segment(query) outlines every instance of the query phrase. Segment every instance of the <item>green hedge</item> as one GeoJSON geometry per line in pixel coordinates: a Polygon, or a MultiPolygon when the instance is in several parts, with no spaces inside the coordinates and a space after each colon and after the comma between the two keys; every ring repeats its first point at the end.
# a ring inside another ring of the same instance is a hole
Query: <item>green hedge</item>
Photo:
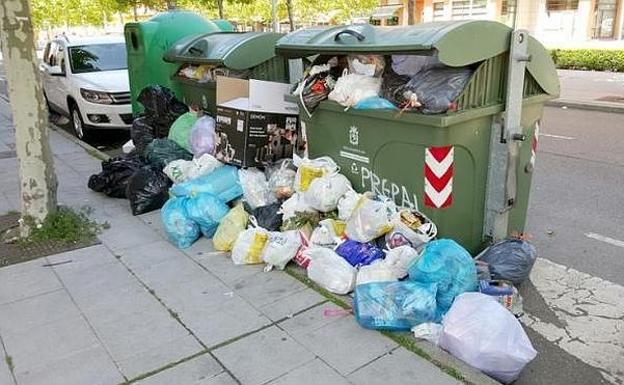
{"type": "Polygon", "coordinates": [[[557,68],[565,69],[605,71],[624,72],[624,50],[588,49],[555,49],[550,51],[553,59],[557,68]]]}

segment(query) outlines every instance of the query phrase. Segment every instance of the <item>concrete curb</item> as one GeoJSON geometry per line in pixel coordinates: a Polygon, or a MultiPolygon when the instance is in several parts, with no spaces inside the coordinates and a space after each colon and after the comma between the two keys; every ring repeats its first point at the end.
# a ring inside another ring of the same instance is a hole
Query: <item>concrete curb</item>
{"type": "Polygon", "coordinates": [[[581,101],[577,100],[557,99],[545,103],[546,106],[555,107],[564,107],[576,109],[605,112],[612,113],[620,113],[624,114],[624,104],[605,102],[581,101]]]}
{"type": "Polygon", "coordinates": [[[64,130],[53,123],[49,123],[49,127],[53,130],[58,133],[65,138],[69,140],[83,148],[88,153],[94,157],[102,160],[106,160],[110,158],[110,156],[85,142],[84,142],[72,135],[68,133],[64,130]]]}

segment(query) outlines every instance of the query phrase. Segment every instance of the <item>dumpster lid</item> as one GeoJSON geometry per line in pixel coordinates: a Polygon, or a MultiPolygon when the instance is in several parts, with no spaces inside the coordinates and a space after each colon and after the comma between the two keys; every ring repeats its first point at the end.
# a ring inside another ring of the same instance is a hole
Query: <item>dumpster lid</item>
{"type": "MultiPolygon", "coordinates": [[[[440,61],[449,66],[465,66],[508,52],[511,28],[499,22],[480,20],[464,20],[423,23],[405,27],[376,27],[369,24],[358,24],[325,28],[305,29],[293,32],[281,38],[277,43],[275,49],[277,54],[292,58],[309,56],[317,54],[338,55],[353,53],[392,54],[407,53],[431,55],[437,54],[440,61]]],[[[555,66],[547,51],[538,41],[531,37],[528,50],[533,59],[526,67],[546,93],[556,95],[560,91],[555,66]]]]}
{"type": "Polygon", "coordinates": [[[248,69],[274,57],[275,53],[274,47],[275,43],[283,34],[268,32],[249,32],[243,33],[218,31],[205,34],[189,36],[178,41],[164,54],[164,60],[168,62],[177,62],[197,64],[218,64],[236,70],[248,69]]]}

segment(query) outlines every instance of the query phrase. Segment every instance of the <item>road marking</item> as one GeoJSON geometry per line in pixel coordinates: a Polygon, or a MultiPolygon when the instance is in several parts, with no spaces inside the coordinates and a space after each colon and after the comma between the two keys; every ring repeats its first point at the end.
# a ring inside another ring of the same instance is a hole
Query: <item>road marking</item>
{"type": "Polygon", "coordinates": [[[616,246],[618,246],[624,248],[624,241],[619,240],[615,239],[609,237],[594,233],[585,233],[584,235],[587,237],[600,241],[616,246]]]}
{"type": "Polygon", "coordinates": [[[624,287],[591,275],[554,263],[542,258],[538,258],[532,271],[530,279],[558,320],[551,322],[541,320],[538,316],[526,313],[521,319],[524,324],[542,335],[549,341],[588,364],[599,369],[606,380],[615,384],[624,384],[624,287]]]}
{"type": "Polygon", "coordinates": [[[552,137],[550,138],[569,140],[574,140],[577,138],[566,136],[556,135],[552,134],[540,133],[539,136],[552,137]]]}

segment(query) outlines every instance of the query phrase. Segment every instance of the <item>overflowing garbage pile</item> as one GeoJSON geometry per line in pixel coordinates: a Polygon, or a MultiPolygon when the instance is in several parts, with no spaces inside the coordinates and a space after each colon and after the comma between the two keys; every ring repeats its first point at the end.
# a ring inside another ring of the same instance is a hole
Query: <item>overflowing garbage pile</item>
{"type": "Polygon", "coordinates": [[[249,70],[233,70],[223,66],[218,66],[206,64],[197,65],[191,64],[186,64],[179,69],[177,73],[178,77],[195,81],[201,83],[203,83],[216,80],[217,76],[222,76],[238,78],[249,78],[249,70]]]}
{"type": "Polygon", "coordinates": [[[474,71],[472,67],[449,67],[440,62],[436,56],[400,55],[349,55],[345,56],[319,56],[308,70],[294,92],[299,98],[304,110],[310,115],[322,100],[330,99],[348,108],[361,109],[390,109],[434,114],[453,111],[457,108],[455,101],[467,85],[474,71]]]}
{"type": "MultiPolygon", "coordinates": [[[[522,303],[516,287],[527,279],[536,258],[536,248],[521,238],[509,238],[492,245],[474,258],[458,243],[450,239],[437,239],[437,225],[418,210],[399,207],[390,199],[370,193],[358,194],[330,157],[312,159],[293,157],[276,161],[263,168],[240,168],[222,163],[215,158],[216,144],[215,119],[184,107],[166,88],[146,87],[139,99],[145,108],[145,114],[134,122],[132,136],[136,149],[129,154],[102,162],[102,173],[90,177],[89,187],[115,198],[127,198],[135,215],[162,208],[161,217],[168,240],[179,248],[188,248],[202,236],[212,239],[215,249],[230,253],[233,265],[264,264],[267,272],[273,269],[283,270],[290,262],[299,265],[313,282],[331,293],[353,296],[353,311],[358,324],[367,329],[413,332],[416,337],[429,340],[492,377],[507,383],[517,378],[522,370],[537,354],[515,316],[522,315],[522,303]]],[[[372,98],[378,98],[389,67],[398,76],[414,69],[414,64],[404,63],[393,56],[391,66],[384,57],[345,58],[353,71],[336,78],[338,58],[333,58],[320,69],[310,71],[313,91],[302,96],[310,108],[320,96],[339,99],[355,107],[363,100],[371,100],[372,94],[364,90],[347,92],[338,86],[346,82],[357,88],[375,84],[376,93],[372,98]]],[[[419,95],[413,75],[402,85],[404,92],[394,94],[431,111],[434,107],[419,95]]],[[[425,68],[418,72],[429,77],[425,68]]]]}

